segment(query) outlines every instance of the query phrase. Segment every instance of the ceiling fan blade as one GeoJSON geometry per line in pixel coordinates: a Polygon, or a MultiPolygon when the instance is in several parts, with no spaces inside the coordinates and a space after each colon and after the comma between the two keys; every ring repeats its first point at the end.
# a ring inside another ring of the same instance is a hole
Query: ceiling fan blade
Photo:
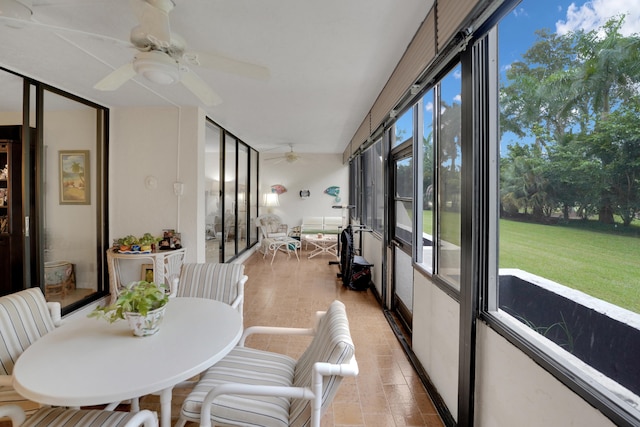
{"type": "Polygon", "coordinates": [[[190,63],[207,68],[220,70],[228,73],[240,75],[260,80],[267,80],[270,76],[270,72],[268,68],[258,65],[237,60],[218,54],[200,52],[192,51],[184,53],[184,58],[190,63]]]}
{"type": "Polygon", "coordinates": [[[132,63],[128,63],[110,73],[95,85],[94,86],[95,89],[103,91],[112,91],[117,89],[130,79],[136,76],[136,71],[135,71],[132,63]]]}
{"type": "Polygon", "coordinates": [[[171,39],[171,35],[169,17],[168,13],[173,7],[172,1],[154,0],[131,0],[132,7],[137,17],[140,24],[140,30],[146,34],[150,41],[159,46],[164,47],[170,46],[171,39]]]}
{"type": "Polygon", "coordinates": [[[207,106],[214,106],[220,104],[222,100],[202,79],[190,70],[187,70],[181,73],[181,81],[183,85],[195,95],[207,106]]]}

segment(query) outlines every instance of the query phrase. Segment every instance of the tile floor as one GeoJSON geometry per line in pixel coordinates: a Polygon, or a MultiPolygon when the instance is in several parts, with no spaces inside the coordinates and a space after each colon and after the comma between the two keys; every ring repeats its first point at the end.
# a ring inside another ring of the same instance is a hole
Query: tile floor
{"type": "MultiPolygon", "coordinates": [[[[390,427],[395,426],[444,426],[418,377],[409,362],[385,318],[377,301],[371,291],[361,292],[348,290],[337,277],[338,266],[327,264],[331,257],[324,255],[308,259],[303,249],[300,262],[283,254],[278,253],[272,265],[257,252],[245,262],[245,271],[249,278],[246,284],[244,314],[245,326],[262,325],[301,327],[312,327],[314,311],[325,310],[333,299],[341,300],[346,306],[360,370],[358,377],[344,380],[331,407],[323,417],[322,427],[341,426],[390,427]]],[[[250,337],[246,345],[298,357],[306,347],[309,338],[297,337],[250,337]]],[[[173,416],[179,415],[179,406],[183,390],[175,390],[173,416]]],[[[155,397],[147,397],[142,400],[142,406],[155,408],[155,397]]]]}

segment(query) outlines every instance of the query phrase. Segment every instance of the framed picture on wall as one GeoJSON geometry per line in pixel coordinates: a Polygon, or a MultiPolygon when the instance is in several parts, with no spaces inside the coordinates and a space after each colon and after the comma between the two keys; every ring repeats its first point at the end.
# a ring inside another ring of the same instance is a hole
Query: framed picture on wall
{"type": "Polygon", "coordinates": [[[86,205],[90,204],[90,173],[89,150],[59,150],[59,184],[60,204],[82,205],[86,205]]]}
{"type": "Polygon", "coordinates": [[[154,282],[154,275],[153,264],[143,264],[141,267],[141,278],[140,280],[148,282],[154,282]]]}

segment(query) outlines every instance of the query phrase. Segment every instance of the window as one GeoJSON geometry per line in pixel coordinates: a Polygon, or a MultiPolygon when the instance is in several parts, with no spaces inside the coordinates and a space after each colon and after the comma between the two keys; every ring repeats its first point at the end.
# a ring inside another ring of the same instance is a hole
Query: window
{"type": "Polygon", "coordinates": [[[220,237],[223,231],[222,222],[223,218],[222,203],[220,199],[221,183],[221,153],[220,149],[222,132],[220,128],[207,120],[205,131],[205,217],[206,243],[206,262],[220,262],[220,237]]]}
{"type": "Polygon", "coordinates": [[[462,165],[461,140],[461,67],[457,64],[453,69],[424,94],[414,107],[421,110],[417,117],[421,128],[418,136],[420,140],[416,151],[422,168],[421,175],[422,195],[416,202],[416,211],[421,217],[421,239],[417,240],[416,262],[428,271],[436,274],[457,291],[460,287],[461,193],[461,169],[462,165]],[[434,259],[438,269],[433,269],[434,259]]]}
{"type": "Polygon", "coordinates": [[[431,88],[422,98],[416,106],[422,109],[422,114],[418,117],[422,119],[422,140],[418,147],[418,155],[422,163],[422,197],[416,201],[416,207],[418,212],[422,211],[422,238],[418,240],[417,244],[418,250],[422,252],[422,259],[417,260],[427,271],[431,272],[433,263],[433,222],[434,220],[433,211],[435,204],[434,169],[434,128],[433,124],[435,111],[434,106],[434,95],[435,91],[431,88]]]}
{"type": "Polygon", "coordinates": [[[441,80],[436,87],[436,97],[439,107],[436,113],[437,140],[436,153],[436,217],[435,221],[436,241],[437,274],[455,289],[459,289],[460,283],[460,250],[461,228],[460,212],[461,202],[461,169],[462,165],[461,140],[461,68],[459,64],[441,80]]]}
{"type": "MultiPolygon", "coordinates": [[[[375,231],[382,234],[384,227],[384,155],[384,149],[382,143],[382,139],[379,139],[361,155],[355,164],[360,163],[362,166],[362,181],[364,191],[361,201],[357,195],[359,192],[354,193],[357,203],[362,203],[362,220],[364,224],[370,227],[375,231]]],[[[361,184],[356,179],[356,185],[361,184]]]]}
{"type": "Polygon", "coordinates": [[[384,208],[385,202],[384,192],[385,186],[384,172],[385,156],[385,152],[381,138],[372,146],[372,156],[374,180],[375,186],[374,190],[375,194],[374,207],[374,215],[372,227],[374,231],[383,234],[385,221],[385,212],[384,208]]]}
{"type": "MultiPolygon", "coordinates": [[[[637,368],[637,357],[640,347],[640,298],[638,290],[640,187],[640,92],[640,74],[637,69],[638,33],[628,24],[638,20],[639,6],[624,11],[596,2],[563,2],[563,8],[550,8],[533,0],[525,0],[498,23],[496,96],[499,101],[499,135],[494,136],[493,151],[500,164],[496,174],[494,229],[490,237],[495,240],[494,262],[500,278],[491,284],[489,310],[512,328],[525,326],[539,333],[541,341],[556,347],[557,357],[546,355],[574,376],[586,379],[613,420],[621,412],[640,420],[640,373],[637,368]]],[[[455,203],[455,177],[452,177],[453,191],[444,196],[445,203],[455,203]]]]}

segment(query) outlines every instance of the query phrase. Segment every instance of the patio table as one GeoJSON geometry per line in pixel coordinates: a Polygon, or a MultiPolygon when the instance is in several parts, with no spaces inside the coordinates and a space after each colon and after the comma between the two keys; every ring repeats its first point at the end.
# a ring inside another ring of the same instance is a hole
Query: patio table
{"type": "Polygon", "coordinates": [[[106,404],[140,397],[145,395],[159,392],[161,407],[160,421],[163,427],[170,427],[172,389],[176,385],[204,371],[226,355],[237,343],[242,333],[242,322],[239,312],[227,304],[209,299],[179,297],[170,299],[160,329],[156,334],[146,337],[134,337],[125,320],[111,324],[101,319],[78,318],[70,320],[34,343],[21,355],[14,367],[14,388],[25,398],[47,405],[76,407],[106,404]]]}

